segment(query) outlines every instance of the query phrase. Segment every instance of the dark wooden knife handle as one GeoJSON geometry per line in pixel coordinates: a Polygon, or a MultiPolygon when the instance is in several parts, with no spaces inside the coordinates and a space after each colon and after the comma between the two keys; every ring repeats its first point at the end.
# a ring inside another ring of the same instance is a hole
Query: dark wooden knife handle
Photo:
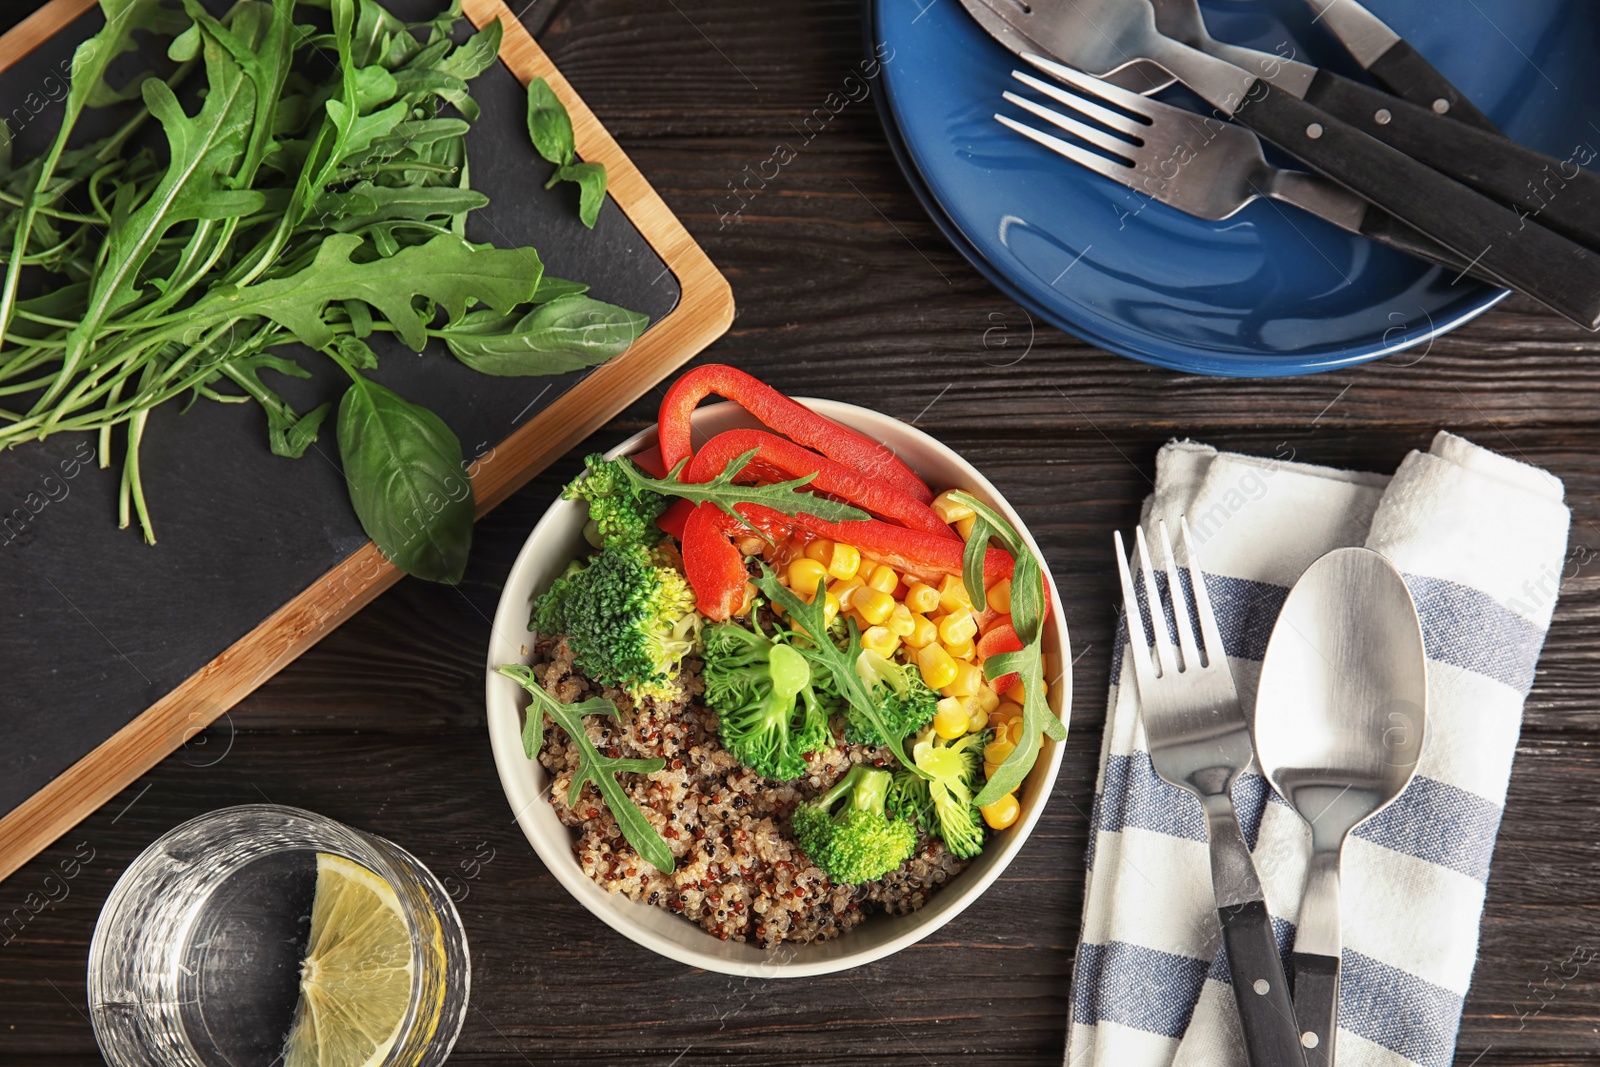
{"type": "Polygon", "coordinates": [[[1497,133],[1442,119],[1429,109],[1320,69],[1308,88],[1305,101],[1431,167],[1506,204],[1516,206],[1529,218],[1590,248],[1600,250],[1600,174],[1581,167],[1592,158],[1579,159],[1577,153],[1565,160],[1530,149],[1497,133]]]}
{"type": "Polygon", "coordinates": [[[1377,208],[1369,206],[1360,226],[1360,233],[1371,240],[1408,254],[1440,265],[1452,272],[1448,277],[1453,282],[1463,275],[1477,281],[1500,287],[1501,283],[1475,266],[1469,266],[1466,261],[1435,241],[1377,208]]]}
{"type": "Polygon", "coordinates": [[[1294,952],[1293,959],[1295,970],[1294,1009],[1302,1037],[1308,1067],[1332,1067],[1337,1028],[1340,975],[1340,962],[1338,958],[1316,954],[1294,952]]]}
{"type": "Polygon", "coordinates": [[[1368,73],[1394,95],[1461,123],[1490,132],[1498,132],[1493,122],[1406,41],[1400,40],[1368,67],[1368,73]],[[1439,111],[1436,102],[1443,100],[1446,105],[1445,111],[1439,111]]]}
{"type": "Polygon", "coordinates": [[[1305,102],[1258,79],[1233,109],[1233,118],[1325,175],[1422,232],[1508,286],[1517,289],[1590,330],[1600,329],[1600,256],[1528,219],[1305,102]]]}
{"type": "Polygon", "coordinates": [[[1269,914],[1263,901],[1255,900],[1218,909],[1229,965],[1231,979],[1250,1067],[1304,1067],[1305,1061],[1287,982],[1269,914]]]}

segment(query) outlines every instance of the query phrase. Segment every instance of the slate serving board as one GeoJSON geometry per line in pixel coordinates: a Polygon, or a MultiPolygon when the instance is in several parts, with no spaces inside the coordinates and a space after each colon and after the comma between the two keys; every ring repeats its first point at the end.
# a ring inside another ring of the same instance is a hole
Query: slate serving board
{"type": "MultiPolygon", "coordinates": [[[[121,450],[114,434],[110,470],[99,469],[97,435],[65,434],[0,453],[0,724],[0,877],[187,738],[396,577],[366,538],[348,501],[331,418],[316,445],[297,461],[271,455],[259,407],[201,401],[184,411],[170,403],[151,416],[142,451],[142,471],[158,543],[115,525],[121,450]]],[[[501,61],[473,82],[483,113],[467,137],[471,184],[491,200],[469,220],[469,240],[536,246],[549,274],[588,282],[592,296],[647,313],[652,326],[632,348],[603,369],[544,378],[494,378],[472,372],[437,344],[418,354],[379,334],[376,380],[437,412],[461,439],[482,512],[724,330],[732,312],[728,286],[552,68],[550,80],[573,112],[581,156],[607,162],[613,190],[592,233],[576,220],[576,187],[541,188],[551,168],[533,152],[526,130],[524,81],[548,61],[499,2],[477,0],[467,8],[476,23],[502,16],[506,32],[501,61]]],[[[104,18],[82,0],[59,0],[0,40],[0,62],[54,8],[61,27],[0,73],[0,101],[25,101],[26,122],[11,121],[20,156],[48,144],[59,121],[59,83],[49,81],[104,18]]],[[[314,378],[271,380],[299,412],[340,396],[342,372],[303,349],[297,353],[314,378]]],[[[385,0],[392,11],[409,21],[432,16],[439,0],[385,0]]]]}

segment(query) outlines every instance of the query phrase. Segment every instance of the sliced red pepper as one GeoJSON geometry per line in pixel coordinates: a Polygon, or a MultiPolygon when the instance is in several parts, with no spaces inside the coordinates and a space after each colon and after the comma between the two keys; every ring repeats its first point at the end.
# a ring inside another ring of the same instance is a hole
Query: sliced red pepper
{"type": "Polygon", "coordinates": [[[773,430],[852,469],[887,482],[923,503],[931,502],[933,494],[929,487],[887,447],[816,413],[753,376],[729,365],[709,364],[684,373],[668,390],[660,407],[658,434],[663,461],[668,469],[692,455],[691,416],[700,400],[716,394],[736,403],[773,430]]]}
{"type": "MultiPolygon", "coordinates": [[[[976,645],[976,654],[980,663],[993,655],[1009,652],[1023,651],[1024,646],[1010,622],[1006,621],[997,624],[982,636],[976,645]]],[[[1004,693],[1016,683],[1019,676],[1014,672],[989,681],[991,688],[997,693],[1004,693]]]]}
{"type": "Polygon", "coordinates": [[[685,574],[696,595],[698,612],[709,619],[719,621],[729,619],[742,600],[747,577],[743,558],[724,530],[724,524],[736,525],[712,504],[706,503],[693,508],[686,521],[682,537],[682,553],[685,574]]]}
{"type": "Polygon", "coordinates": [[[827,493],[882,517],[936,535],[959,540],[958,535],[928,505],[884,481],[859,472],[792,441],[763,430],[739,429],[720,433],[700,448],[680,477],[683,482],[704,484],[723,472],[731,462],[752,449],[758,453],[751,463],[775,474],[778,481],[816,474],[807,488],[827,493]]]}
{"type": "Polygon", "coordinates": [[[674,500],[656,521],[657,527],[682,543],[688,517],[697,507],[690,501],[680,498],[674,500]]]}
{"type": "Polygon", "coordinates": [[[647,474],[656,478],[664,478],[668,472],[662,461],[660,449],[657,445],[629,456],[636,465],[647,474]]]}

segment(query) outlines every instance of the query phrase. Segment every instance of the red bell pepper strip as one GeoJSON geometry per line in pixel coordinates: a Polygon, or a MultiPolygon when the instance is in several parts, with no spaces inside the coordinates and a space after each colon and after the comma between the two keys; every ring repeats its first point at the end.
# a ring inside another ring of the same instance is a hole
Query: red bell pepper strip
{"type": "Polygon", "coordinates": [[[958,539],[958,535],[925,503],[901,491],[898,487],[857,471],[770,432],[753,429],[739,429],[720,433],[700,448],[679,478],[686,483],[705,483],[722,473],[734,459],[754,449],[758,454],[750,463],[760,473],[773,473],[778,481],[816,474],[807,488],[827,493],[884,518],[946,538],[958,539]]]}
{"type": "Polygon", "coordinates": [[[685,574],[697,597],[697,610],[708,619],[719,621],[728,619],[741,602],[747,577],[743,558],[724,530],[724,524],[735,525],[714,505],[708,503],[694,507],[687,518],[682,538],[682,553],[685,574]]]}
{"type": "MultiPolygon", "coordinates": [[[[989,657],[1001,653],[1022,651],[1024,646],[1010,622],[1008,621],[996,625],[981,637],[976,646],[976,655],[981,663],[989,657]]],[[[1019,676],[1014,672],[995,679],[990,679],[990,686],[997,693],[1004,693],[1016,683],[1019,676]]]]}
{"type": "Polygon", "coordinates": [[[769,428],[840,463],[891,484],[925,504],[933,500],[933,492],[891,449],[808,409],[752,375],[727,365],[709,364],[685,373],[668,389],[660,408],[658,434],[663,461],[668,470],[692,455],[691,416],[699,401],[716,394],[738,404],[769,428]]]}
{"type": "Polygon", "coordinates": [[[684,539],[685,529],[688,517],[697,508],[690,500],[678,498],[656,519],[656,526],[680,542],[684,539]]]}

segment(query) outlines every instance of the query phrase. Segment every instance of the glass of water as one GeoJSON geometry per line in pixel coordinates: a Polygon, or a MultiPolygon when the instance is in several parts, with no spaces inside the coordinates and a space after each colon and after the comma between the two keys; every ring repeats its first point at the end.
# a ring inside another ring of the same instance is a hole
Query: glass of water
{"type": "Polygon", "coordinates": [[[321,855],[356,865],[367,885],[367,872],[392,889],[409,938],[410,996],[381,1064],[436,1067],[446,1060],[464,1021],[470,986],[470,961],[464,932],[455,906],[435,876],[409,853],[388,841],[301,809],[263,803],[222,809],[181,824],[150,845],[118,880],[101,912],[90,946],[87,999],[97,1040],[111,1067],[265,1067],[282,1063],[286,1036],[295,1020],[321,855]]]}

